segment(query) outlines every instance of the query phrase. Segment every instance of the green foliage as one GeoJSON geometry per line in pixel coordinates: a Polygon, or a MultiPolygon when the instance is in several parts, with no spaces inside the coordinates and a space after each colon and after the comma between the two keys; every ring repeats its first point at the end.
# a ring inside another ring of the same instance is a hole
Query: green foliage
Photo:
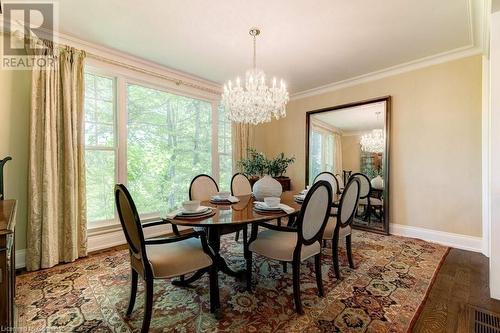
{"type": "Polygon", "coordinates": [[[273,177],[278,177],[283,175],[290,164],[291,164],[295,161],[295,157],[285,157],[284,153],[280,153],[276,158],[271,160],[267,159],[263,153],[259,152],[252,148],[247,150],[249,157],[238,162],[238,166],[241,168],[243,173],[249,177],[260,177],[266,174],[268,174],[273,177]]]}

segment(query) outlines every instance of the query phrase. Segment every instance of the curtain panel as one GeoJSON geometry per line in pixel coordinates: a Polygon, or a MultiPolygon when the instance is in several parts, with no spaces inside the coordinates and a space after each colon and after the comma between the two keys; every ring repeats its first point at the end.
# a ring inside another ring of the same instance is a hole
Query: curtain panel
{"type": "Polygon", "coordinates": [[[243,158],[247,158],[248,154],[248,149],[252,147],[253,143],[253,126],[248,124],[238,123],[233,122],[232,127],[232,139],[233,143],[232,148],[233,172],[242,172],[238,166],[238,162],[243,158]]]}
{"type": "Polygon", "coordinates": [[[85,52],[68,47],[61,47],[44,42],[46,47],[36,51],[39,56],[52,57],[53,66],[43,68],[37,67],[32,68],[32,85],[30,125],[29,172],[29,205],[27,239],[27,270],[34,270],[51,267],[61,262],[70,262],[87,254],[85,175],[83,119],[84,84],[83,71],[85,52]]]}

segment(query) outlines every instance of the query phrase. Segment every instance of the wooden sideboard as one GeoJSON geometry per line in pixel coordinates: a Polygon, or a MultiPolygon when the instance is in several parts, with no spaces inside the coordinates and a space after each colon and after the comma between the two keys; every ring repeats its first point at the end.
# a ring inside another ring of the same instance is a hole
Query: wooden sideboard
{"type": "Polygon", "coordinates": [[[14,308],[15,288],[15,222],[16,208],[17,204],[16,200],[0,200],[0,331],[4,330],[9,331],[15,327],[15,312],[14,308]]]}

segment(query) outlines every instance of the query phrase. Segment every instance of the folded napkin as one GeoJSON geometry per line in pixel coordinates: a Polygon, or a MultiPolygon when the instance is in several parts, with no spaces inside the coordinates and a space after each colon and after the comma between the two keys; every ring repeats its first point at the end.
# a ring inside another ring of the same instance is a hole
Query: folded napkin
{"type": "Polygon", "coordinates": [[[212,201],[219,202],[225,202],[236,203],[240,201],[237,197],[233,196],[229,196],[225,198],[222,198],[218,196],[213,196],[212,199],[212,201]]]}
{"type": "Polygon", "coordinates": [[[288,214],[291,214],[295,212],[295,209],[289,206],[284,204],[280,204],[279,206],[282,210],[288,214]]]}
{"type": "Polygon", "coordinates": [[[183,212],[181,211],[183,210],[179,209],[177,210],[176,210],[167,214],[166,213],[166,218],[169,219],[175,219],[179,213],[183,212]]]}
{"type": "Polygon", "coordinates": [[[298,195],[294,195],[294,197],[296,200],[303,201],[305,199],[305,195],[304,194],[300,194],[298,195]]]}

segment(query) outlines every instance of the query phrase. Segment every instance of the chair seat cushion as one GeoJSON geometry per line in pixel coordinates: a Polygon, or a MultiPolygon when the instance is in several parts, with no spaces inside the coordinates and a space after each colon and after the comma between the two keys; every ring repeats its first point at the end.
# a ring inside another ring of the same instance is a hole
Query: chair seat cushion
{"type": "Polygon", "coordinates": [[[154,245],[147,245],[146,248],[147,257],[152,267],[154,278],[166,278],[173,277],[193,272],[211,265],[212,261],[211,257],[204,252],[200,240],[196,238],[192,238],[173,243],[154,245]]]}
{"type": "MultiPolygon", "coordinates": [[[[381,206],[383,205],[383,201],[381,199],[375,198],[371,197],[373,198],[370,198],[370,205],[373,206],[381,206]]],[[[360,205],[367,205],[368,203],[368,202],[367,198],[362,198],[364,199],[360,199],[359,202],[360,205]]]]}
{"type": "MultiPolygon", "coordinates": [[[[287,232],[271,230],[267,230],[259,233],[256,240],[252,242],[249,246],[250,251],[254,252],[269,258],[282,261],[293,261],[293,253],[297,243],[297,233],[293,232],[287,232]]],[[[309,245],[303,245],[301,252],[301,260],[304,260],[321,252],[321,247],[319,241],[309,245]]]]}
{"type": "MultiPolygon", "coordinates": [[[[333,239],[333,237],[337,221],[336,217],[330,217],[324,231],[323,238],[325,240],[329,240],[333,239]]],[[[343,228],[341,227],[339,231],[339,239],[345,238],[346,236],[351,234],[352,230],[351,226],[350,225],[348,226],[343,228]]]]}

